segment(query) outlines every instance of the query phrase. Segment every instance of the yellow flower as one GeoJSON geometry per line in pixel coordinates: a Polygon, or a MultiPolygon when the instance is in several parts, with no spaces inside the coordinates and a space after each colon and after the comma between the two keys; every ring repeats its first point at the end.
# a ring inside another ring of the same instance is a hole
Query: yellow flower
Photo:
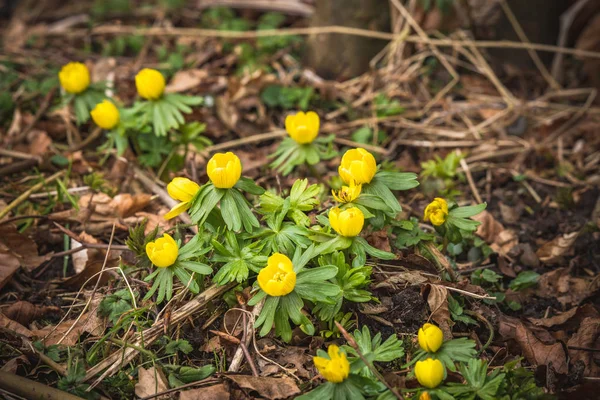
{"type": "Polygon", "coordinates": [[[329,213],[329,221],[332,228],[340,235],[346,237],[354,237],[360,234],[364,224],[364,215],[361,210],[356,207],[353,207],[343,210],[338,207],[333,207],[329,213]]]}
{"type": "Polygon", "coordinates": [[[285,296],[294,290],[296,282],[296,274],[293,270],[293,265],[291,260],[286,256],[280,253],[275,253],[268,258],[267,266],[260,270],[257,278],[260,288],[270,296],[285,296]]]}
{"type": "Polygon", "coordinates": [[[62,67],[59,73],[59,77],[60,83],[64,90],[69,93],[76,94],[80,93],[86,90],[90,83],[90,74],[86,65],[79,62],[70,62],[62,67]]]}
{"type": "Polygon", "coordinates": [[[152,242],[149,242],[146,246],[146,253],[153,264],[158,267],[165,268],[174,264],[178,256],[179,252],[178,246],[174,239],[170,235],[165,233],[163,237],[159,238],[152,242]]]}
{"type": "Polygon", "coordinates": [[[181,201],[181,202],[171,209],[164,217],[164,219],[172,219],[190,208],[191,204],[190,202],[200,188],[198,184],[186,178],[180,177],[175,177],[167,186],[167,190],[170,196],[174,199],[181,201]]]}
{"type": "Polygon", "coordinates": [[[443,342],[443,333],[440,328],[434,325],[429,323],[425,323],[418,331],[418,341],[420,346],[423,350],[427,352],[434,353],[440,348],[443,342]]]}
{"type": "Polygon", "coordinates": [[[328,351],[329,359],[322,357],[313,357],[313,361],[320,374],[329,382],[338,383],[342,382],[349,376],[350,366],[345,353],[341,352],[338,346],[334,345],[329,345],[328,351]]]}
{"type": "Polygon", "coordinates": [[[362,185],[358,184],[358,185],[351,181],[349,186],[343,186],[337,193],[332,189],[332,194],[334,198],[337,202],[344,203],[349,203],[357,199],[360,194],[362,189],[362,185]]]}
{"type": "Polygon", "coordinates": [[[354,180],[356,184],[362,184],[369,183],[374,176],[377,170],[377,165],[374,156],[363,148],[355,148],[347,151],[343,156],[338,171],[341,178],[347,185],[354,180]]]}
{"type": "Polygon", "coordinates": [[[140,97],[149,100],[155,100],[161,97],[164,91],[166,83],[164,77],[159,71],[152,69],[144,68],[136,75],[135,80],[137,90],[140,97]]]}
{"type": "Polygon", "coordinates": [[[106,99],[97,104],[90,114],[95,123],[101,128],[108,130],[115,128],[119,124],[120,118],[119,110],[117,108],[113,103],[106,99]]]}
{"type": "Polygon", "coordinates": [[[431,389],[436,387],[443,381],[445,372],[444,367],[441,361],[428,358],[423,361],[418,361],[415,366],[415,374],[418,380],[421,385],[431,389]]]}
{"type": "Polygon", "coordinates": [[[432,224],[438,226],[442,225],[446,221],[448,214],[448,205],[445,199],[441,198],[435,198],[426,208],[424,212],[424,221],[431,221],[432,224]]]}
{"type": "Polygon", "coordinates": [[[431,400],[431,397],[428,392],[424,391],[426,392],[422,392],[420,396],[419,395],[419,400],[431,400]]]}
{"type": "Polygon", "coordinates": [[[232,188],[237,183],[241,176],[242,168],[240,159],[233,152],[228,152],[226,153],[217,153],[210,159],[207,165],[207,174],[216,188],[232,188]]]}
{"type": "Polygon", "coordinates": [[[310,143],[317,137],[319,130],[320,122],[318,114],[312,111],[305,113],[301,111],[294,115],[288,115],[285,120],[285,128],[290,137],[299,144],[305,144],[310,143]]]}

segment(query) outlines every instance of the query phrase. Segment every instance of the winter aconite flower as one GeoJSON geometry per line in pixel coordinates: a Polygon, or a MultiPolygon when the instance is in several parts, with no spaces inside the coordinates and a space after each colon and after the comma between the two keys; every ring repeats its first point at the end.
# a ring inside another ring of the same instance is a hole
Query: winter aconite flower
{"type": "Polygon", "coordinates": [[[332,228],[340,235],[346,237],[354,237],[359,235],[364,225],[364,215],[362,211],[356,207],[353,207],[343,210],[338,207],[333,207],[329,213],[329,221],[332,228]]]}
{"type": "Polygon", "coordinates": [[[305,113],[301,111],[294,115],[288,115],[285,120],[285,128],[290,137],[299,144],[305,144],[310,143],[317,137],[319,130],[320,122],[318,114],[312,111],[305,113]]]}
{"type": "Polygon", "coordinates": [[[170,235],[165,233],[163,237],[159,238],[152,242],[147,243],[146,248],[146,253],[150,260],[156,267],[165,268],[174,264],[177,259],[179,252],[178,246],[174,239],[170,235]]]}
{"type": "Polygon", "coordinates": [[[229,152],[225,153],[217,153],[210,159],[207,165],[207,172],[208,176],[215,187],[223,189],[228,189],[233,187],[241,177],[242,167],[240,159],[233,152],[229,152]]]}
{"type": "Polygon", "coordinates": [[[426,391],[420,394],[422,395],[419,396],[419,400],[431,400],[431,396],[430,396],[429,392],[426,391]]]}
{"type": "Polygon", "coordinates": [[[269,295],[277,297],[286,295],[290,293],[294,290],[296,283],[296,274],[293,269],[292,261],[286,256],[280,253],[275,253],[268,258],[266,267],[260,270],[257,280],[261,289],[269,295]]]}
{"type": "Polygon", "coordinates": [[[346,184],[350,184],[353,180],[357,184],[363,184],[370,183],[377,171],[377,165],[374,156],[363,148],[355,148],[347,151],[343,156],[338,170],[341,178],[346,184]]]}
{"type": "Polygon", "coordinates": [[[90,74],[86,65],[79,62],[70,62],[61,68],[59,75],[60,84],[66,92],[73,94],[78,94],[86,90],[90,83],[90,74]]]}
{"type": "Polygon", "coordinates": [[[186,178],[180,177],[175,177],[167,186],[167,191],[172,198],[180,201],[181,202],[171,209],[164,217],[164,219],[172,219],[190,208],[191,204],[190,202],[200,188],[198,184],[186,178]]]}
{"type": "Polygon", "coordinates": [[[448,216],[448,205],[445,199],[441,198],[436,198],[425,208],[424,215],[424,221],[431,221],[432,225],[438,226],[442,225],[446,220],[448,216]]]}
{"type": "Polygon", "coordinates": [[[340,350],[338,346],[334,345],[329,345],[328,351],[329,359],[322,357],[313,357],[313,361],[318,371],[327,381],[335,383],[341,383],[349,376],[350,366],[345,353],[340,350]]]}
{"type": "Polygon", "coordinates": [[[136,75],[135,80],[137,90],[140,97],[149,100],[158,100],[162,95],[166,85],[164,77],[159,71],[152,69],[144,68],[136,75]]]}
{"type": "Polygon", "coordinates": [[[443,333],[440,328],[434,325],[429,323],[425,323],[418,331],[418,341],[420,346],[423,350],[427,352],[434,353],[442,346],[443,340],[443,333]]]}
{"type": "Polygon", "coordinates": [[[337,202],[344,203],[348,203],[352,202],[358,198],[361,192],[362,185],[358,184],[357,186],[352,180],[348,186],[344,185],[337,193],[332,189],[332,194],[334,198],[337,202]]]}
{"type": "Polygon", "coordinates": [[[417,361],[414,371],[418,381],[421,385],[431,389],[436,387],[443,381],[444,377],[444,367],[441,361],[428,358],[423,361],[417,361]]]}
{"type": "Polygon", "coordinates": [[[105,99],[101,103],[97,104],[90,114],[94,122],[101,128],[106,130],[110,130],[116,127],[119,123],[120,118],[119,111],[115,105],[110,101],[105,99]]]}

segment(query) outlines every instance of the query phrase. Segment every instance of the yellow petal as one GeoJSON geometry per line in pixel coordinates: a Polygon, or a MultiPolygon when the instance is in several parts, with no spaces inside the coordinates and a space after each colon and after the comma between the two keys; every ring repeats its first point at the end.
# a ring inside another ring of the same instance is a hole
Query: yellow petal
{"type": "Polygon", "coordinates": [[[181,202],[172,208],[169,212],[165,214],[163,218],[166,220],[172,219],[186,211],[190,208],[191,204],[192,203],[186,202],[181,202]]]}
{"type": "Polygon", "coordinates": [[[64,90],[69,93],[76,94],[80,93],[86,90],[90,83],[90,74],[86,65],[78,62],[70,62],[62,67],[59,73],[59,77],[60,83],[64,90]]]}
{"type": "Polygon", "coordinates": [[[120,115],[118,110],[116,106],[111,102],[105,99],[100,103],[97,104],[90,114],[95,123],[100,127],[107,130],[110,130],[116,127],[119,123],[120,119],[120,115]]]}
{"type": "Polygon", "coordinates": [[[163,237],[159,238],[152,242],[149,242],[146,246],[146,254],[154,265],[160,268],[165,268],[171,266],[176,262],[178,255],[178,247],[177,243],[170,235],[165,233],[163,237]]]}
{"type": "Polygon", "coordinates": [[[156,100],[162,96],[166,83],[163,75],[159,71],[152,69],[144,68],[136,75],[135,80],[137,90],[140,97],[149,100],[156,100]]]}
{"type": "Polygon", "coordinates": [[[167,190],[171,198],[184,202],[187,202],[191,200],[200,188],[200,186],[195,182],[183,177],[175,177],[167,186],[167,190]]]}

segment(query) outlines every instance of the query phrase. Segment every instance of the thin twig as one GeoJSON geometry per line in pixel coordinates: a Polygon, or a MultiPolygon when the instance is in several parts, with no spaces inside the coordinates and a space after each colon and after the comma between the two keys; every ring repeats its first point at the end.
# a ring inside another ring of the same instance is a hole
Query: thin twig
{"type": "Polygon", "coordinates": [[[0,219],[4,218],[7,215],[15,208],[28,199],[31,194],[48,184],[63,176],[67,172],[63,170],[63,171],[58,172],[38,183],[27,190],[9,204],[7,207],[0,211],[0,219]]]}

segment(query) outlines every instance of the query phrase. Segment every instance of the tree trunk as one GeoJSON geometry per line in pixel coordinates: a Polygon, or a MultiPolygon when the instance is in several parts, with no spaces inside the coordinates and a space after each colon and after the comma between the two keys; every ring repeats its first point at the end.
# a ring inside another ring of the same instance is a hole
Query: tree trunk
{"type": "MultiPolygon", "coordinates": [[[[309,36],[305,56],[305,64],[314,69],[317,74],[327,79],[345,79],[357,76],[368,70],[370,60],[386,45],[388,41],[341,34],[318,34],[309,36]]],[[[318,27],[336,25],[390,32],[390,11],[388,2],[384,0],[318,0],[316,4],[316,8],[310,23],[311,27],[318,27]]]]}

